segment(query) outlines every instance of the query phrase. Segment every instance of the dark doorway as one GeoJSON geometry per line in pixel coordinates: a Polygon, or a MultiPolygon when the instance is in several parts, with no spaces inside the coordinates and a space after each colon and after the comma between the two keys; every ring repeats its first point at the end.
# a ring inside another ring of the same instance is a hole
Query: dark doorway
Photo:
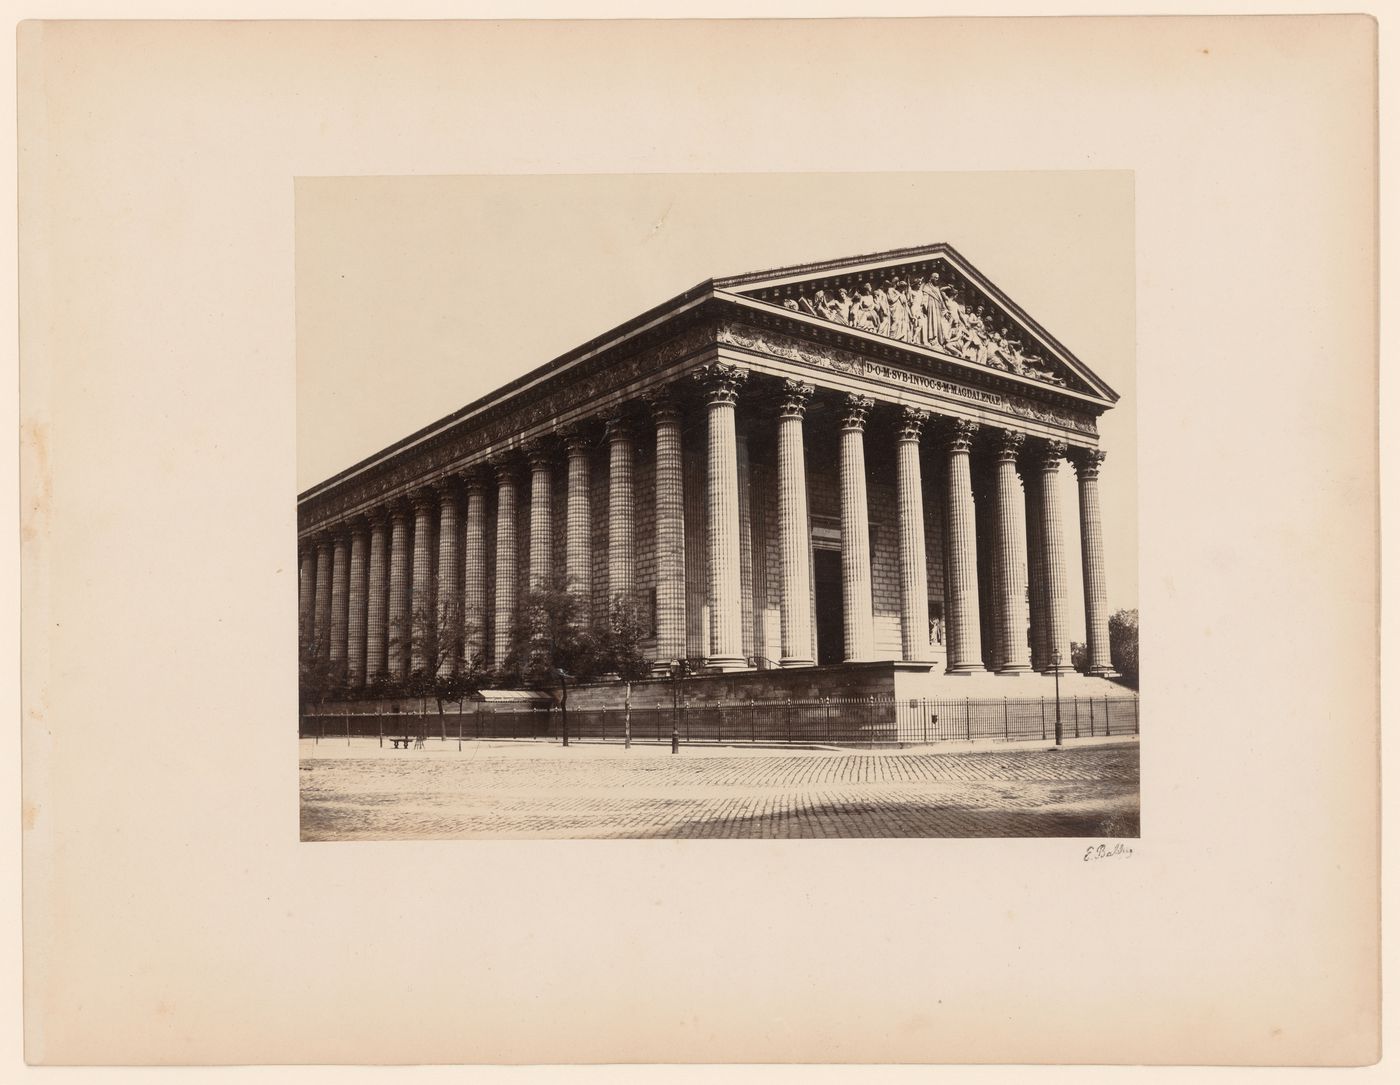
{"type": "Polygon", "coordinates": [[[844,635],[841,554],[838,550],[816,549],[814,553],[815,608],[817,639],[817,664],[822,665],[838,663],[844,661],[844,635]]]}

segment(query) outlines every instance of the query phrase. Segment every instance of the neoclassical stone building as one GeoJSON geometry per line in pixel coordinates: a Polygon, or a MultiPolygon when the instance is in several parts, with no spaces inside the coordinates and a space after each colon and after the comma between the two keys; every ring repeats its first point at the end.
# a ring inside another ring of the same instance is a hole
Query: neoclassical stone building
{"type": "Polygon", "coordinates": [[[404,677],[427,663],[410,615],[424,610],[465,615],[469,651],[502,658],[520,593],[561,573],[598,615],[618,592],[639,599],[655,624],[647,649],[661,671],[679,657],[727,679],[729,695],[889,689],[921,693],[950,676],[1070,670],[1069,617],[1064,533],[1081,531],[1085,614],[1091,674],[1110,672],[1098,474],[1103,462],[1095,421],[1119,396],[951,247],[940,244],[708,281],[547,363],[299,496],[299,619],[303,641],[342,665],[356,689],[382,674],[404,677]],[[1062,508],[1057,472],[1078,474],[1078,510],[1062,508]]]}

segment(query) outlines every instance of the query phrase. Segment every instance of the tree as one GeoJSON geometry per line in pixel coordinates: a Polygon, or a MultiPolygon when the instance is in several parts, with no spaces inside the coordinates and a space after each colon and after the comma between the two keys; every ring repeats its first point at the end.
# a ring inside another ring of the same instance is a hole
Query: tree
{"type": "Polygon", "coordinates": [[[304,635],[299,640],[299,697],[303,713],[312,703],[318,706],[342,693],[345,685],[345,668],[343,662],[332,663],[329,652],[329,629],[323,633],[304,635]]]}
{"type": "Polygon", "coordinates": [[[1129,685],[1136,687],[1139,679],[1138,657],[1139,619],[1137,610],[1119,609],[1109,619],[1108,626],[1111,663],[1129,685]]]}
{"type": "Polygon", "coordinates": [[[1071,665],[1076,672],[1088,674],[1089,662],[1087,644],[1080,642],[1071,641],[1070,645],[1071,665]]]}
{"type": "Polygon", "coordinates": [[[526,590],[518,599],[514,623],[510,633],[507,653],[500,669],[501,680],[537,688],[556,688],[561,670],[571,677],[586,680],[596,677],[599,654],[596,635],[588,629],[583,617],[583,602],[561,575],[542,587],[526,590]]]}
{"type": "Polygon", "coordinates": [[[486,670],[481,652],[475,652],[469,660],[462,657],[469,632],[460,598],[439,599],[436,605],[432,602],[438,596],[435,577],[426,596],[430,601],[413,609],[411,621],[412,643],[417,645],[421,663],[410,675],[405,685],[408,695],[424,699],[433,698],[438,712],[441,737],[446,740],[444,702],[459,704],[468,695],[480,689],[486,678],[486,670]]]}
{"type": "Polygon", "coordinates": [[[641,648],[642,641],[651,634],[649,617],[644,606],[634,597],[627,597],[620,594],[614,596],[608,614],[595,634],[599,648],[601,667],[628,682],[641,680],[650,674],[650,663],[641,648]]]}

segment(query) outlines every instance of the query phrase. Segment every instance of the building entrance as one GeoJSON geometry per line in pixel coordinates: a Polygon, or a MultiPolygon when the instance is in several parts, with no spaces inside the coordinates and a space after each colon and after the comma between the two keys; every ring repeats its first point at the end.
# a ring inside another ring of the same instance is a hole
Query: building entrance
{"type": "Polygon", "coordinates": [[[815,612],[817,641],[817,664],[824,665],[839,663],[844,660],[844,608],[842,586],[841,554],[839,550],[814,549],[815,612]]]}

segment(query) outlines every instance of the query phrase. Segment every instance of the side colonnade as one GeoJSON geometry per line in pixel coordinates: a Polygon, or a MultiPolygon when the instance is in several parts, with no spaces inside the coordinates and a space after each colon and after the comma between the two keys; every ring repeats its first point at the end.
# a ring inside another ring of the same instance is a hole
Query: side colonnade
{"type": "Polygon", "coordinates": [[[341,669],[352,692],[385,677],[399,681],[434,669],[445,674],[477,654],[498,665],[507,653],[521,587],[544,588],[561,572],[569,589],[588,601],[603,574],[608,599],[636,595],[638,562],[635,469],[639,441],[654,442],[654,507],[647,547],[654,547],[656,667],[687,655],[686,539],[683,443],[705,440],[705,598],[709,611],[705,666],[716,671],[745,670],[743,563],[750,556],[741,515],[741,470],[748,469],[735,409],[751,393],[776,447],[778,577],[776,587],[782,668],[811,667],[817,660],[813,611],[814,579],[808,464],[808,414],[815,401],[839,418],[838,448],[841,601],[845,661],[878,659],[874,643],[867,448],[870,419],[893,420],[901,659],[932,663],[923,452],[931,444],[941,455],[941,479],[931,479],[943,503],[947,672],[1070,672],[1069,609],[1059,471],[1067,458],[1077,473],[1089,674],[1111,673],[1098,476],[1105,453],[901,404],[888,404],[795,380],[752,376],[745,367],[712,362],[685,379],[593,422],[575,423],[299,540],[299,631],[303,650],[341,669]],[[594,562],[592,450],[607,446],[606,561],[594,562]],[[555,570],[555,475],[563,471],[563,569],[555,570]],[[456,628],[451,651],[434,650],[435,629],[456,628]],[[979,574],[978,502],[987,532],[979,574]]]}

